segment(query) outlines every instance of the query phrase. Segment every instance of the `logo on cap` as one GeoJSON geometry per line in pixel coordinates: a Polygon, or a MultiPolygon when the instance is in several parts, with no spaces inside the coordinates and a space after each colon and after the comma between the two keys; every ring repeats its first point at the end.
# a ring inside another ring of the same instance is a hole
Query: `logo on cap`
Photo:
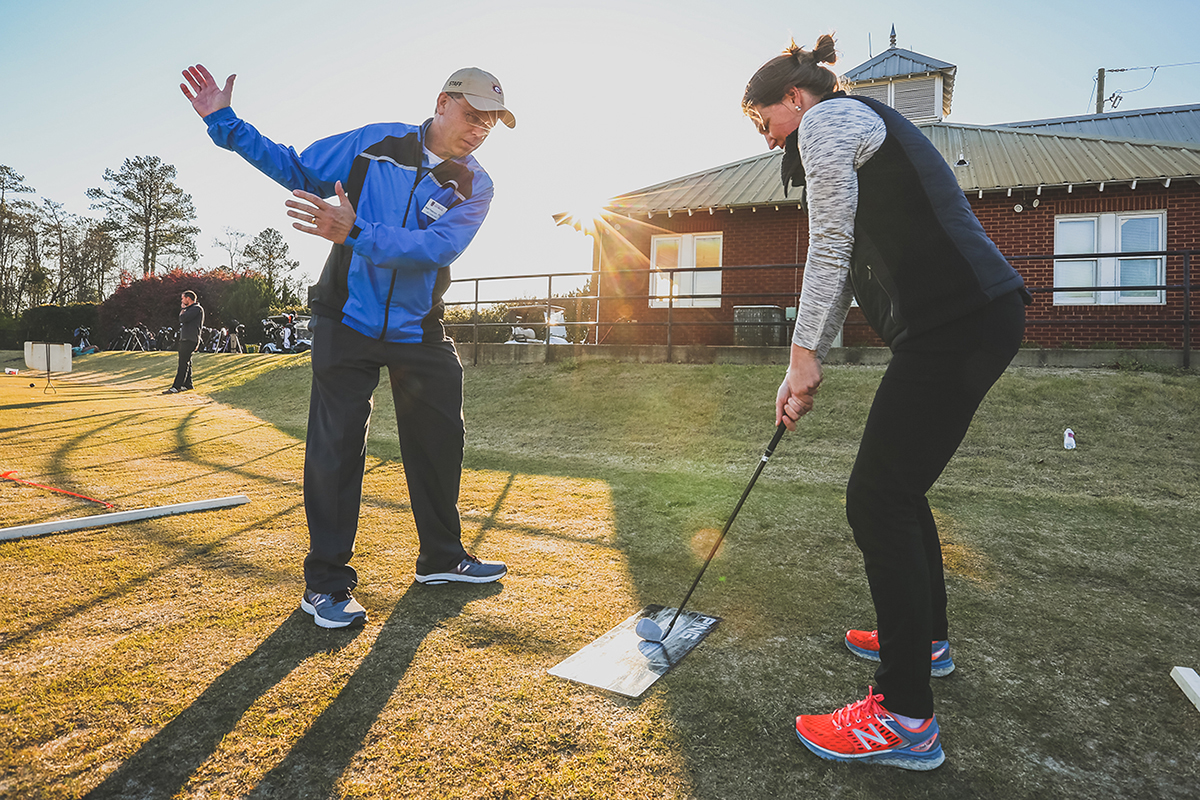
{"type": "Polygon", "coordinates": [[[500,86],[496,85],[493,86],[493,91],[498,94],[502,94],[502,90],[501,90],[500,86]]]}

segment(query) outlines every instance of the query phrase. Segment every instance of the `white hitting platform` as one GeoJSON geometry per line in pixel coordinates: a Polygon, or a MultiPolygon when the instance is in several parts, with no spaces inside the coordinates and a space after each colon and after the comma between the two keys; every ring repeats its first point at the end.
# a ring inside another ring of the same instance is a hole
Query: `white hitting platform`
{"type": "Polygon", "coordinates": [[[1181,667],[1177,666],[1172,669],[1171,676],[1196,707],[1200,711],[1200,677],[1194,669],[1186,667],[1181,667]]]}

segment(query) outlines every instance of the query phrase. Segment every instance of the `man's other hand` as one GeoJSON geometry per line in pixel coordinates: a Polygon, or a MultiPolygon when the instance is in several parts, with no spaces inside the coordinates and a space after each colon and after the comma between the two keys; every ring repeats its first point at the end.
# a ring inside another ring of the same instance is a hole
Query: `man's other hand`
{"type": "Polygon", "coordinates": [[[336,244],[343,244],[356,222],[356,213],[345,192],[340,181],[334,185],[339,204],[334,205],[313,194],[300,190],[293,190],[293,196],[309,202],[305,203],[294,200],[287,200],[285,204],[289,209],[288,215],[307,224],[293,222],[293,227],[300,231],[322,237],[336,244]]]}

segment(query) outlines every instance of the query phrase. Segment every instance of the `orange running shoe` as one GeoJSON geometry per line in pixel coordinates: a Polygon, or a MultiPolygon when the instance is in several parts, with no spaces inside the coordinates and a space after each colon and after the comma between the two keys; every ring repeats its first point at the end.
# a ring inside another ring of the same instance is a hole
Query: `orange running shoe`
{"type": "Polygon", "coordinates": [[[867,697],[826,715],[804,715],[797,717],[796,728],[799,739],[810,750],[821,758],[835,761],[872,763],[919,771],[933,770],[945,761],[936,717],[928,719],[920,728],[913,730],[902,725],[879,703],[885,698],[869,689],[867,697]]]}
{"type": "MultiPolygon", "coordinates": [[[[845,637],[845,642],[849,650],[855,654],[865,659],[878,662],[880,660],[878,636],[877,630],[870,631],[854,630],[849,630],[845,637]]],[[[931,675],[937,677],[944,677],[954,671],[955,667],[950,654],[949,645],[947,640],[932,641],[931,654],[931,675]]]]}

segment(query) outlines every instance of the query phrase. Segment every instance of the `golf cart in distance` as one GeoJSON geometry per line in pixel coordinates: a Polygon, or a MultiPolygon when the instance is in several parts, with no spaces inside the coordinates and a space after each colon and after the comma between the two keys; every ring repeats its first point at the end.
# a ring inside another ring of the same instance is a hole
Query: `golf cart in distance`
{"type": "Polygon", "coordinates": [[[311,333],[308,327],[310,317],[288,314],[280,314],[263,319],[262,324],[266,341],[259,352],[266,354],[293,353],[301,353],[311,349],[311,333]]]}
{"type": "Polygon", "coordinates": [[[556,344],[569,344],[565,319],[565,308],[557,306],[530,305],[511,307],[507,311],[508,322],[512,325],[510,338],[504,343],[509,344],[543,343],[556,344]]]}

